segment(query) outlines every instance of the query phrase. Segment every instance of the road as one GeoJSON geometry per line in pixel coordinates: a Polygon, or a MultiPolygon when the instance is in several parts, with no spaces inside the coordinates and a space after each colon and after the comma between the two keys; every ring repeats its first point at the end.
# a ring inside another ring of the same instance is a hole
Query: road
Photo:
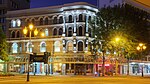
{"type": "Polygon", "coordinates": [[[127,76],[129,77],[124,76],[118,77],[101,77],[85,76],[30,76],[30,81],[28,82],[26,82],[26,76],[24,75],[20,76],[16,76],[6,77],[0,77],[0,84],[150,84],[150,79],[149,77],[145,78],[139,77],[135,77],[127,76]]]}

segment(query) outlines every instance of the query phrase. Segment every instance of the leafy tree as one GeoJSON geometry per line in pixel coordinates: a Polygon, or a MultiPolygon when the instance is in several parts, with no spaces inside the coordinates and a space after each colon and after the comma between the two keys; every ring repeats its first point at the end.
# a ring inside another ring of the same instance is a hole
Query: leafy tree
{"type": "Polygon", "coordinates": [[[5,60],[3,61],[8,61],[8,56],[7,51],[8,47],[7,44],[6,37],[1,27],[0,29],[0,59],[5,60]]]}
{"type": "Polygon", "coordinates": [[[119,5],[112,7],[114,8],[109,7],[100,9],[98,13],[97,12],[97,17],[96,26],[95,24],[91,22],[91,27],[93,28],[92,32],[94,37],[96,35],[98,40],[104,40],[103,44],[103,48],[107,49],[108,51],[113,53],[115,51],[122,52],[120,53],[128,54],[129,56],[133,55],[132,56],[136,57],[136,46],[137,46],[139,42],[146,43],[148,43],[148,38],[147,40],[148,32],[148,22],[146,18],[150,17],[148,13],[137,8],[131,6],[127,4],[123,5],[119,5]],[[119,37],[120,39],[119,43],[114,41],[116,37],[119,37]]]}

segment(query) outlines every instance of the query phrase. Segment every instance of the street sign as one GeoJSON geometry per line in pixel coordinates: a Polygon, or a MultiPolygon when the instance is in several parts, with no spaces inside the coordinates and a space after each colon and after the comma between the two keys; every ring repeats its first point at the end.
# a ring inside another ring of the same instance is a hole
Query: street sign
{"type": "Polygon", "coordinates": [[[48,52],[44,52],[44,55],[37,55],[36,53],[30,54],[30,63],[35,62],[44,62],[46,65],[48,62],[48,58],[50,55],[50,53],[48,52]]]}

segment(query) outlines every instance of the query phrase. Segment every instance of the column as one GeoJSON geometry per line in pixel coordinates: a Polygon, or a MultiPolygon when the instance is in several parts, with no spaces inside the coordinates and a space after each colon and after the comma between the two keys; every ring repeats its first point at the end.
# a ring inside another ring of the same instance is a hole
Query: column
{"type": "Polygon", "coordinates": [[[76,21],[77,17],[76,19],[77,16],[75,12],[74,13],[74,25],[73,36],[76,36],[77,28],[76,21]]]}
{"type": "Polygon", "coordinates": [[[86,15],[86,34],[88,34],[88,19],[89,15],[87,13],[86,15]]]}
{"type": "Polygon", "coordinates": [[[65,36],[65,34],[66,30],[65,32],[66,27],[66,23],[65,12],[63,12],[63,25],[64,23],[63,28],[63,35],[61,36],[65,36]]]}

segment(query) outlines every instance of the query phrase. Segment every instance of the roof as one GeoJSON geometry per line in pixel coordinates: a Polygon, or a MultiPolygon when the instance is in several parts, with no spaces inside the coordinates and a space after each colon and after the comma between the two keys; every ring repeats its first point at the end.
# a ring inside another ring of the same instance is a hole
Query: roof
{"type": "Polygon", "coordinates": [[[148,12],[149,14],[150,12],[150,0],[125,0],[125,2],[138,8],[148,12]]]}
{"type": "Polygon", "coordinates": [[[23,10],[9,11],[7,13],[7,17],[23,16],[33,15],[38,14],[44,14],[48,13],[46,14],[52,13],[61,12],[65,10],[69,10],[71,9],[75,10],[73,9],[84,8],[90,10],[96,11],[97,13],[98,9],[96,8],[97,7],[91,4],[89,4],[85,2],[74,2],[76,3],[62,4],[64,5],[52,6],[47,7],[35,8],[27,9],[23,10]]]}

